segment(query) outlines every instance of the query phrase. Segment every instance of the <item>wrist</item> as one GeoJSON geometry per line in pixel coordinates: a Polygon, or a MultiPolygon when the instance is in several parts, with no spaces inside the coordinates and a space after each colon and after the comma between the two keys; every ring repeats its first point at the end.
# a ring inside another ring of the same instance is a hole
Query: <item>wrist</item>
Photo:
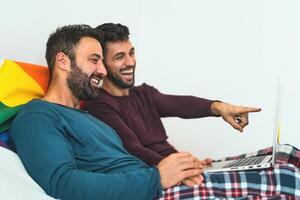
{"type": "Polygon", "coordinates": [[[219,117],[221,116],[221,109],[220,109],[223,103],[224,102],[219,101],[215,101],[211,104],[210,109],[211,113],[216,116],[219,117]]]}

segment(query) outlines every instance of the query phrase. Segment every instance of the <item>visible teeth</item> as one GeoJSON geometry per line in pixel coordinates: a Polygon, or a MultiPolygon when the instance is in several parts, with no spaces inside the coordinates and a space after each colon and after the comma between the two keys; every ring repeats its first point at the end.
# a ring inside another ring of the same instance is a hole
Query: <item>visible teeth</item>
{"type": "Polygon", "coordinates": [[[100,80],[95,78],[92,78],[93,84],[94,82],[97,86],[99,84],[100,80]]]}
{"type": "Polygon", "coordinates": [[[102,81],[101,83],[102,77],[94,77],[92,78],[91,79],[91,84],[92,84],[98,88],[100,88],[102,85],[102,81]]]}
{"type": "Polygon", "coordinates": [[[133,73],[133,69],[129,69],[131,70],[125,70],[121,72],[123,73],[133,73]]]}

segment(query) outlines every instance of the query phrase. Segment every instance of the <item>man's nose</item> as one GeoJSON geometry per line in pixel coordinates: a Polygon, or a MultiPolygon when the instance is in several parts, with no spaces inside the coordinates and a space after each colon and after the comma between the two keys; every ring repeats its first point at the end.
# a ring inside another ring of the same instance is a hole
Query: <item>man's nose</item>
{"type": "Polygon", "coordinates": [[[129,56],[127,56],[126,59],[125,63],[126,61],[125,65],[126,63],[126,66],[134,66],[136,62],[135,59],[135,57],[129,56]]]}
{"type": "Polygon", "coordinates": [[[106,76],[107,75],[107,71],[102,61],[100,63],[99,61],[99,66],[97,68],[97,72],[103,76],[106,76]]]}

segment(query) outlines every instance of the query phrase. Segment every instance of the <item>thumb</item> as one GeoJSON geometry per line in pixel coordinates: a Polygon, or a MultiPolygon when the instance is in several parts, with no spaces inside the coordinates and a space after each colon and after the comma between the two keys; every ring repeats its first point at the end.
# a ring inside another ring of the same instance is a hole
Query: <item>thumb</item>
{"type": "Polygon", "coordinates": [[[243,127],[232,118],[228,118],[226,121],[235,129],[241,131],[239,132],[243,132],[243,127]]]}

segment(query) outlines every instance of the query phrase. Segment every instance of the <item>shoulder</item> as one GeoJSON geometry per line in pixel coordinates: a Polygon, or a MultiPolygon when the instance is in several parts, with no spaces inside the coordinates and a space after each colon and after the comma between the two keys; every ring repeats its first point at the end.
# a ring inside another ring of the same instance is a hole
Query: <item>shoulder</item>
{"type": "Polygon", "coordinates": [[[26,135],[30,134],[34,131],[40,128],[45,129],[47,129],[46,125],[49,124],[53,125],[53,122],[57,122],[58,121],[57,117],[58,117],[57,113],[55,113],[54,108],[51,107],[56,105],[51,105],[52,103],[40,100],[32,100],[23,106],[13,121],[10,128],[10,132],[11,136],[15,135],[16,133],[20,133],[26,131],[27,131],[26,135]]]}
{"type": "Polygon", "coordinates": [[[24,105],[23,106],[20,111],[15,118],[13,123],[12,126],[20,121],[24,121],[28,122],[29,121],[33,124],[38,121],[44,122],[45,120],[49,121],[49,119],[54,119],[52,120],[56,121],[60,115],[59,114],[59,113],[64,112],[64,108],[55,104],[46,101],[35,99],[34,99],[24,105]]]}
{"type": "Polygon", "coordinates": [[[158,91],[156,88],[146,83],[144,83],[139,86],[134,87],[132,90],[133,91],[135,91],[143,93],[152,93],[158,91]]]}
{"type": "Polygon", "coordinates": [[[99,93],[96,99],[90,100],[86,100],[84,104],[83,109],[86,110],[90,111],[102,107],[100,108],[107,107],[118,107],[118,104],[117,97],[115,97],[109,94],[104,90],[102,89],[100,89],[99,93]]]}
{"type": "Polygon", "coordinates": [[[106,92],[105,90],[101,89],[100,89],[99,93],[96,99],[90,100],[85,101],[84,105],[82,108],[82,109],[87,111],[98,118],[103,118],[103,116],[109,115],[113,112],[114,113],[120,113],[121,108],[120,103],[121,105],[122,100],[119,99],[119,97],[113,96],[106,92]]]}
{"type": "Polygon", "coordinates": [[[18,118],[19,117],[26,114],[31,113],[43,113],[47,111],[51,110],[52,104],[48,102],[42,100],[34,99],[24,105],[23,106],[18,114],[18,118]]]}

